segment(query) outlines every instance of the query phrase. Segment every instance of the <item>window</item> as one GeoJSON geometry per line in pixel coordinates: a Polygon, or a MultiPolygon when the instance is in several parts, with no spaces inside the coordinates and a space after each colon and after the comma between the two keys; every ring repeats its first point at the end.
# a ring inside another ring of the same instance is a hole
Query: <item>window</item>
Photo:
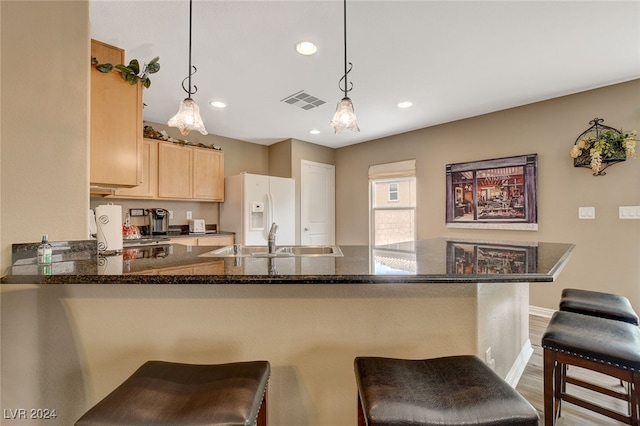
{"type": "Polygon", "coordinates": [[[415,241],[416,237],[416,193],[415,160],[409,160],[370,166],[369,172],[370,190],[370,244],[374,246],[415,241]]]}
{"type": "Polygon", "coordinates": [[[388,183],[388,201],[391,202],[395,202],[399,201],[398,194],[398,182],[388,183]]]}

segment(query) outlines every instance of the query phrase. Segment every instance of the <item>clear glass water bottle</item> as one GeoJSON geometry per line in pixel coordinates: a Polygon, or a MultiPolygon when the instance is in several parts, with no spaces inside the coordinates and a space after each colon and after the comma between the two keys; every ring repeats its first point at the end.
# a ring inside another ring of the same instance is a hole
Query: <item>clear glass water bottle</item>
{"type": "Polygon", "coordinates": [[[37,250],[37,256],[38,264],[45,265],[50,265],[52,262],[52,247],[48,240],[48,235],[46,234],[42,236],[42,241],[37,250]]]}

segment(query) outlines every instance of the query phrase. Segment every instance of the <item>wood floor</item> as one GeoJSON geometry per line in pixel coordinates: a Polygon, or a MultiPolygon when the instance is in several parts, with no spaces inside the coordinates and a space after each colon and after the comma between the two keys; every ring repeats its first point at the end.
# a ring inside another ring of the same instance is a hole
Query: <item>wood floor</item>
{"type": "MultiPolygon", "coordinates": [[[[544,425],[543,390],[543,368],[542,349],[540,345],[542,335],[546,329],[549,319],[545,317],[530,315],[530,338],[534,351],[516,388],[538,411],[541,420],[540,424],[544,425]]],[[[617,425],[625,424],[568,403],[562,403],[562,414],[557,424],[558,426],[617,425]]],[[[590,381],[609,387],[618,391],[623,390],[618,380],[589,371],[571,367],[570,375],[586,378],[590,381]]],[[[626,404],[622,401],[610,398],[582,389],[574,393],[582,395],[590,400],[622,412],[626,411],[626,404]]]]}

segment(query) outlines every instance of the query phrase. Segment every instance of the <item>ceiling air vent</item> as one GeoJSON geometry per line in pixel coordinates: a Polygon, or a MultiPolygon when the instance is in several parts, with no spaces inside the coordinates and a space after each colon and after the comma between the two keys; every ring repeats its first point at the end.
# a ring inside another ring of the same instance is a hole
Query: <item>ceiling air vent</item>
{"type": "Polygon", "coordinates": [[[303,90],[295,93],[281,100],[281,101],[301,108],[305,110],[309,110],[320,106],[326,102],[322,100],[317,97],[310,95],[303,90]]]}

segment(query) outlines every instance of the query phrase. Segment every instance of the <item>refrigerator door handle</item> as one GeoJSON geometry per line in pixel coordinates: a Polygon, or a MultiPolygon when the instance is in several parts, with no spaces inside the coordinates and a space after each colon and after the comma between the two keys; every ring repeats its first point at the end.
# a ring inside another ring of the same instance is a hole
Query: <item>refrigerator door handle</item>
{"type": "Polygon", "coordinates": [[[270,192],[267,192],[266,197],[267,195],[267,215],[265,215],[265,221],[263,229],[264,229],[265,239],[268,238],[268,234],[271,224],[273,221],[273,202],[272,197],[270,192]]]}

